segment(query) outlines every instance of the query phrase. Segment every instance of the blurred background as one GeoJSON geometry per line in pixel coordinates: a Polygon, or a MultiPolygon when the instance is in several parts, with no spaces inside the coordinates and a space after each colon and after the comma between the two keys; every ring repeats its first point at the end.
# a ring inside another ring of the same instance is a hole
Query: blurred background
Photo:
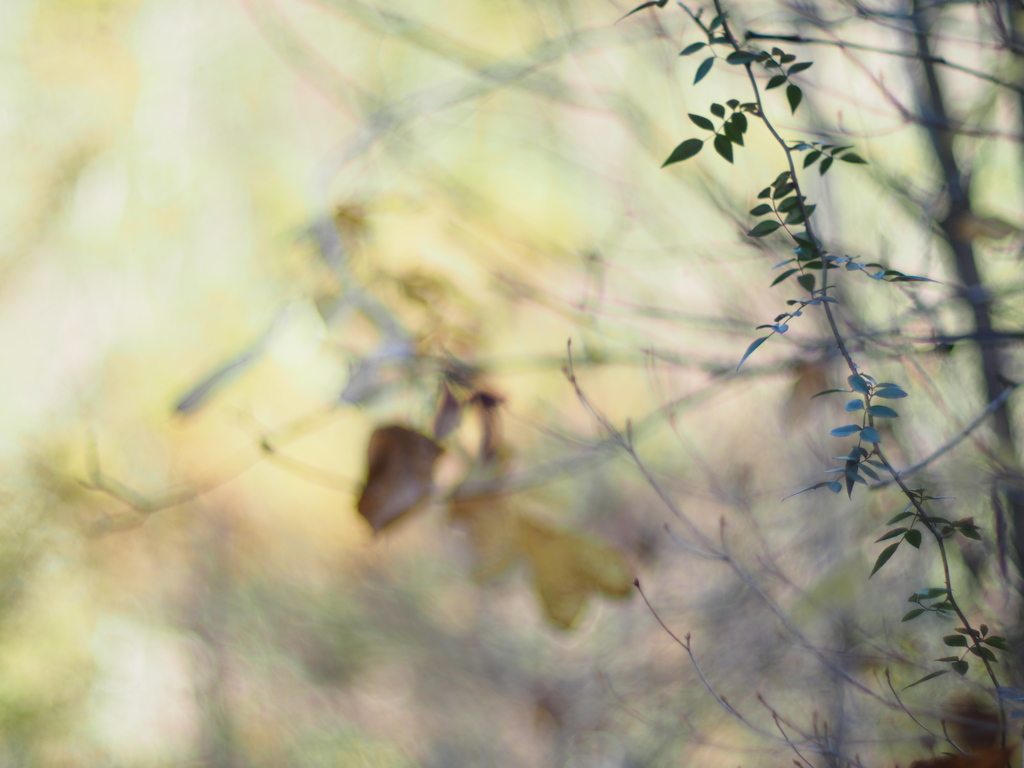
{"type": "MultiPolygon", "coordinates": [[[[748,239],[757,192],[786,168],[784,153],[755,119],[731,165],[709,150],[683,164],[659,167],[714,101],[752,99],[744,70],[721,61],[694,87],[700,55],[679,58],[683,46],[706,38],[679,6],[640,10],[608,0],[391,2],[387,0],[5,0],[0,5],[0,154],[7,181],[0,189],[0,460],[3,465],[0,554],[0,763],[30,766],[578,766],[775,765],[808,744],[810,765],[887,765],[927,756],[936,739],[902,708],[939,733],[945,695],[986,682],[980,673],[891,693],[932,670],[943,651],[939,622],[900,623],[909,592],[942,582],[934,545],[903,553],[869,582],[883,523],[906,504],[890,490],[782,497],[821,480],[849,446],[826,432],[850,421],[839,400],[809,398],[847,378],[824,318],[812,306],[735,370],[746,348],[801,290],[792,280],[770,289],[774,265],[792,256],[785,238],[748,239]],[[394,470],[419,505],[385,520],[357,512],[373,431],[394,424],[434,438],[443,450],[432,471],[394,470]],[[666,627],[690,640],[691,658],[630,585],[636,577],[666,627]],[[633,434],[636,461],[618,446],[603,423],[633,434]],[[565,374],[570,342],[578,393],[565,374]]],[[[772,41],[815,65],[798,76],[805,102],[793,116],[780,89],[763,93],[765,109],[784,138],[853,146],[869,163],[804,174],[818,229],[831,249],[941,283],[880,283],[850,272],[838,275],[839,321],[864,369],[911,392],[884,436],[900,468],[924,458],[969,426],[989,402],[966,284],[947,252],[950,178],[929,137],[956,124],[954,157],[974,179],[960,235],[975,252],[998,328],[1020,327],[1020,68],[995,5],[937,4],[930,41],[961,66],[940,69],[949,115],[929,114],[907,6],[743,2],[728,7],[734,30],[818,38],[820,45],[772,41]]],[[[1009,635],[1019,608],[991,513],[1012,458],[1014,418],[1002,411],[1011,439],[986,422],[916,478],[957,501],[949,517],[975,516],[985,540],[953,549],[953,568],[972,616],[1009,635]]],[[[998,346],[1004,376],[1020,373],[1012,334],[998,346]]]]}

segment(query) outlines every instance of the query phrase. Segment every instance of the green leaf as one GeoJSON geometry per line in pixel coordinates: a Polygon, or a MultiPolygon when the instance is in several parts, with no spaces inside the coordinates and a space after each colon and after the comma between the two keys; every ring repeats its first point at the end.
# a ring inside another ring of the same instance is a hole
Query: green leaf
{"type": "Polygon", "coordinates": [[[734,51],[727,56],[726,61],[727,63],[735,65],[740,64],[746,64],[758,61],[759,55],[749,51],[734,51]]]}
{"type": "Polygon", "coordinates": [[[879,481],[878,475],[874,471],[867,463],[860,463],[859,470],[877,482],[879,481]]]}
{"type": "Polygon", "coordinates": [[[765,87],[765,91],[779,87],[787,82],[786,76],[780,74],[772,76],[765,87]]]}
{"type": "Polygon", "coordinates": [[[828,483],[828,487],[833,493],[837,494],[841,492],[842,488],[841,484],[837,481],[831,481],[828,483]]]}
{"type": "Polygon", "coordinates": [[[969,669],[969,663],[963,660],[959,660],[951,663],[951,668],[961,676],[967,675],[966,674],[969,669]]]}
{"type": "Polygon", "coordinates": [[[688,116],[691,121],[698,127],[713,132],[715,129],[714,125],[711,120],[700,115],[690,113],[688,116]]]}
{"type": "Polygon", "coordinates": [[[788,75],[791,76],[800,72],[804,71],[812,66],[813,66],[813,62],[799,62],[794,64],[790,67],[788,71],[788,75]]]}
{"type": "Polygon", "coordinates": [[[906,690],[913,687],[938,677],[945,674],[949,670],[941,670],[939,671],[930,673],[919,679],[913,683],[904,687],[902,690],[906,690]]]}
{"type": "Polygon", "coordinates": [[[726,101],[726,105],[731,109],[736,110],[740,103],[737,99],[730,99],[726,101]]]}
{"type": "Polygon", "coordinates": [[[766,187],[759,192],[756,199],[763,199],[770,198],[772,190],[771,187],[766,187]]]}
{"type": "Polygon", "coordinates": [[[862,428],[858,425],[854,424],[850,424],[830,430],[829,434],[833,436],[840,437],[847,436],[861,432],[862,428]]]}
{"type": "Polygon", "coordinates": [[[888,531],[881,537],[875,540],[875,544],[901,535],[910,529],[904,527],[900,527],[888,531]]]}
{"type": "Polygon", "coordinates": [[[915,529],[912,529],[906,532],[905,541],[912,546],[919,549],[922,539],[922,535],[920,531],[915,529]]]}
{"type": "Polygon", "coordinates": [[[862,429],[861,434],[862,439],[870,443],[881,443],[879,432],[875,428],[869,426],[862,429]]]}
{"type": "Polygon", "coordinates": [[[713,103],[710,107],[712,114],[720,118],[724,118],[726,111],[722,105],[717,103],[713,103]]]}
{"type": "Polygon", "coordinates": [[[982,642],[1003,651],[1010,651],[1011,649],[1006,639],[1000,636],[985,637],[982,642]]]}
{"type": "Polygon", "coordinates": [[[775,278],[769,287],[773,287],[778,284],[782,282],[791,276],[800,271],[797,269],[791,269],[784,272],[775,278]]]}
{"type": "Polygon", "coordinates": [[[760,222],[746,234],[752,237],[764,237],[774,232],[782,226],[778,221],[772,220],[766,220],[760,222]]]}
{"type": "Polygon", "coordinates": [[[780,212],[788,212],[798,208],[800,204],[800,198],[795,196],[783,200],[778,204],[777,209],[780,212]]]}
{"type": "Polygon", "coordinates": [[[689,159],[699,153],[703,147],[704,143],[701,139],[688,139],[676,147],[668,158],[661,167],[663,168],[669,165],[689,159]]]}
{"type": "Polygon", "coordinates": [[[870,394],[870,386],[867,380],[860,374],[852,374],[847,380],[850,387],[854,391],[865,395],[870,394]]]}
{"type": "Polygon", "coordinates": [[[899,387],[894,385],[889,385],[876,390],[874,396],[886,399],[899,399],[909,396],[906,392],[899,387]]]}
{"type": "Polygon", "coordinates": [[[751,209],[749,213],[754,216],[761,216],[772,213],[773,210],[771,204],[760,204],[751,209]]]}
{"type": "Polygon", "coordinates": [[[885,523],[885,525],[892,525],[914,515],[914,513],[909,511],[904,511],[895,516],[885,523]]]}
{"type": "Polygon", "coordinates": [[[779,61],[784,64],[795,61],[796,56],[792,54],[785,54],[779,57],[779,61]]]}
{"type": "Polygon", "coordinates": [[[983,646],[972,646],[969,650],[971,653],[993,663],[997,662],[995,655],[991,650],[983,646]]]}
{"type": "Polygon", "coordinates": [[[969,643],[966,637],[960,634],[953,634],[942,637],[943,643],[950,647],[967,647],[969,643]]]}
{"type": "Polygon", "coordinates": [[[715,57],[712,56],[707,58],[701,62],[697,69],[694,81],[694,84],[699,83],[710,71],[714,63],[715,57]]]}
{"type": "Polygon", "coordinates": [[[850,152],[843,155],[839,156],[839,159],[845,162],[857,164],[868,164],[867,161],[855,153],[850,152]]]}
{"type": "MultiPolygon", "coordinates": [[[[916,608],[908,612],[902,617],[901,621],[904,622],[912,620],[916,618],[926,612],[926,609],[920,608],[916,608]]],[[[941,672],[937,674],[944,674],[941,672]]]]}
{"type": "Polygon", "coordinates": [[[745,133],[748,128],[748,121],[746,115],[741,112],[735,112],[730,119],[731,123],[736,126],[740,133],[745,133]]]}
{"type": "Polygon", "coordinates": [[[845,404],[844,408],[847,412],[851,412],[864,409],[864,401],[860,398],[853,400],[849,401],[845,404]]]}
{"type": "Polygon", "coordinates": [[[719,134],[714,137],[713,144],[717,153],[726,160],[731,163],[733,162],[733,144],[726,135],[719,134]]]}
{"type": "Polygon", "coordinates": [[[808,292],[813,292],[815,285],[815,275],[806,273],[801,275],[797,278],[797,282],[808,292]]]}
{"type": "Polygon", "coordinates": [[[650,7],[655,7],[664,8],[668,0],[650,0],[641,4],[619,19],[620,21],[635,13],[650,7]]]}
{"type": "Polygon", "coordinates": [[[712,32],[724,23],[727,15],[726,13],[721,13],[715,16],[708,28],[709,32],[712,32]]]}
{"type": "Polygon", "coordinates": [[[794,184],[785,183],[781,183],[776,185],[771,197],[776,200],[784,198],[793,192],[795,188],[794,184]]]}
{"type": "Polygon", "coordinates": [[[873,405],[868,408],[868,412],[871,416],[881,418],[898,418],[898,413],[893,409],[883,405],[873,405]]]}
{"type": "Polygon", "coordinates": [[[833,157],[827,157],[822,160],[819,166],[819,172],[821,176],[825,175],[831,166],[833,162],[833,157]]]}
{"type": "Polygon", "coordinates": [[[743,146],[744,142],[742,133],[733,123],[726,121],[722,127],[722,131],[727,138],[734,144],[741,146],[743,146]]]}
{"type": "Polygon", "coordinates": [[[888,546],[880,553],[872,570],[868,577],[871,578],[879,569],[885,565],[895,552],[899,546],[899,542],[897,542],[888,546]]]}
{"type": "Polygon", "coordinates": [[[808,153],[808,155],[804,158],[803,167],[805,169],[809,167],[819,160],[822,154],[819,150],[815,150],[808,153]]]}
{"type": "Polygon", "coordinates": [[[698,51],[707,45],[703,42],[697,42],[689,45],[680,52],[679,56],[687,56],[692,54],[698,51]]]}
{"type": "Polygon", "coordinates": [[[802,91],[797,85],[789,84],[786,90],[787,99],[791,108],[791,112],[794,114],[800,103],[802,98],[802,91]]]}
{"type": "Polygon", "coordinates": [[[811,400],[819,396],[836,393],[848,393],[848,390],[840,389],[828,389],[830,390],[825,390],[816,394],[811,397],[811,400]]]}
{"type": "Polygon", "coordinates": [[[767,336],[756,339],[750,344],[737,366],[737,371],[750,355],[771,336],[767,336]]]}

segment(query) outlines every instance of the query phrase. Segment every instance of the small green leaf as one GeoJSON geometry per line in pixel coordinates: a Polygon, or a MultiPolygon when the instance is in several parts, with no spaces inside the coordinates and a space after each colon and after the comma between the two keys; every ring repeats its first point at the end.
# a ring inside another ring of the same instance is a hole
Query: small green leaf
{"type": "Polygon", "coordinates": [[[1010,651],[1011,649],[1006,639],[1000,636],[985,637],[982,642],[1003,651],[1010,651]]]}
{"type": "Polygon", "coordinates": [[[942,637],[944,644],[950,647],[967,647],[969,643],[966,637],[960,634],[953,634],[942,637]]]}
{"type": "Polygon", "coordinates": [[[782,282],[791,276],[800,271],[797,269],[790,269],[781,274],[775,278],[769,287],[773,287],[778,284],[782,282]]]}
{"type": "Polygon", "coordinates": [[[781,75],[775,75],[771,77],[765,87],[765,91],[779,87],[787,82],[786,76],[779,74],[781,75]]]}
{"type": "Polygon", "coordinates": [[[898,399],[908,397],[907,393],[899,387],[894,385],[889,385],[876,390],[874,396],[886,399],[898,399]]]}
{"type": "Polygon", "coordinates": [[[758,199],[763,199],[770,198],[772,190],[771,187],[766,187],[759,192],[757,196],[758,199]]]}
{"type": "Polygon", "coordinates": [[[692,54],[698,51],[707,45],[703,42],[697,42],[689,45],[680,52],[679,56],[687,56],[692,54]]]}
{"type": "Polygon", "coordinates": [[[887,525],[892,525],[897,523],[909,517],[911,517],[915,514],[912,512],[906,511],[898,514],[885,523],[887,525]]]}
{"type": "Polygon", "coordinates": [[[712,32],[724,23],[727,15],[726,13],[721,13],[715,16],[708,28],[709,32],[712,32]]]}
{"type": "Polygon", "coordinates": [[[751,209],[749,213],[754,216],[761,216],[772,213],[773,210],[771,204],[760,204],[751,209]]]}
{"type": "Polygon", "coordinates": [[[883,405],[873,405],[868,408],[868,412],[871,416],[879,418],[898,418],[898,413],[893,409],[883,405]]]}
{"type": "Polygon", "coordinates": [[[730,64],[746,64],[754,62],[758,60],[759,56],[760,55],[749,51],[735,51],[727,55],[726,62],[730,64]]]}
{"type": "Polygon", "coordinates": [[[789,84],[786,90],[787,99],[791,108],[791,112],[794,114],[800,103],[802,98],[802,91],[797,85],[789,84]]]}
{"type": "Polygon", "coordinates": [[[920,531],[915,529],[912,529],[906,532],[905,541],[912,546],[919,549],[922,539],[922,535],[920,531]]]}
{"type": "Polygon", "coordinates": [[[951,663],[951,668],[961,676],[967,675],[966,674],[969,669],[969,663],[963,660],[959,660],[951,663]]]}
{"type": "Polygon", "coordinates": [[[726,160],[731,163],[733,162],[733,144],[726,135],[719,134],[714,137],[713,144],[717,153],[726,160]]]}
{"type": "Polygon", "coordinates": [[[906,686],[901,690],[906,690],[915,686],[936,678],[946,673],[949,670],[941,670],[936,672],[932,672],[907,686],[906,686]]]}
{"type": "Polygon", "coordinates": [[[717,103],[710,104],[710,110],[713,115],[720,118],[724,118],[726,110],[722,105],[717,103]]]}
{"type": "Polygon", "coordinates": [[[994,663],[998,662],[995,655],[991,650],[983,646],[972,646],[969,650],[971,653],[985,660],[994,663]]]}
{"type": "Polygon", "coordinates": [[[842,489],[841,484],[837,481],[830,481],[828,484],[828,488],[836,494],[840,493],[842,489]]]}
{"type": "Polygon", "coordinates": [[[822,154],[820,151],[815,150],[808,153],[808,155],[804,158],[803,167],[805,169],[809,167],[819,160],[822,154]]]}
{"type": "Polygon", "coordinates": [[[806,273],[801,275],[797,278],[797,282],[808,292],[813,292],[815,285],[815,275],[806,273]]]}
{"type": "Polygon", "coordinates": [[[784,64],[795,61],[796,56],[792,54],[785,54],[779,57],[779,61],[784,64]]]}
{"type": "Polygon", "coordinates": [[[767,336],[756,339],[750,344],[737,366],[737,371],[749,356],[762,344],[771,336],[767,336]]]}
{"type": "Polygon", "coordinates": [[[688,139],[676,147],[668,158],[661,167],[663,168],[669,165],[689,159],[699,153],[703,147],[703,141],[699,139],[688,139]]]}
{"type": "Polygon", "coordinates": [[[731,122],[728,121],[722,124],[722,131],[727,138],[734,144],[741,146],[744,146],[743,133],[731,122]]]}
{"type": "Polygon", "coordinates": [[[862,439],[870,443],[880,443],[881,441],[878,431],[873,427],[864,427],[861,433],[862,439]]]}
{"type": "Polygon", "coordinates": [[[785,183],[781,183],[776,185],[771,197],[776,200],[784,198],[794,191],[795,187],[793,184],[785,183]]]}
{"type": "Polygon", "coordinates": [[[713,132],[715,129],[714,124],[708,118],[695,114],[691,113],[687,115],[691,121],[698,127],[713,132]]]}
{"type": "Polygon", "coordinates": [[[888,531],[882,536],[875,540],[875,543],[878,543],[899,536],[910,530],[904,527],[900,527],[888,531]]]}
{"type": "Polygon", "coordinates": [[[778,221],[772,220],[766,220],[760,222],[751,230],[747,234],[752,237],[764,237],[774,232],[782,226],[778,221]]]}
{"type": "Polygon", "coordinates": [[[872,570],[868,577],[871,578],[879,569],[885,565],[895,552],[899,546],[899,542],[897,542],[888,546],[880,553],[872,570]]]}
{"type": "Polygon", "coordinates": [[[840,389],[828,389],[830,390],[825,390],[816,394],[811,397],[811,400],[819,396],[836,393],[848,393],[848,390],[840,389]]]}
{"type": "Polygon", "coordinates": [[[735,125],[737,129],[741,133],[745,133],[748,128],[748,121],[746,116],[741,112],[735,112],[730,119],[731,123],[735,125]]]}
{"type": "Polygon", "coordinates": [[[821,176],[825,175],[831,166],[833,162],[833,157],[827,157],[822,160],[819,166],[819,172],[821,176]]]}
{"type": "Polygon", "coordinates": [[[850,152],[843,155],[839,156],[839,159],[845,162],[857,164],[868,164],[867,161],[855,153],[850,152]]]}
{"type": "Polygon", "coordinates": [[[858,425],[854,424],[850,424],[830,430],[829,434],[833,436],[840,437],[848,436],[859,432],[863,429],[858,425]]]}
{"type": "MultiPolygon", "coordinates": [[[[926,612],[926,609],[920,608],[916,608],[918,609],[913,609],[904,615],[901,620],[903,622],[909,621],[914,619],[926,612]]],[[[937,673],[942,674],[943,672],[937,673]]]]}
{"type": "Polygon", "coordinates": [[[867,380],[861,374],[852,374],[847,380],[850,387],[854,391],[865,395],[870,394],[870,386],[867,380]]]}
{"type": "Polygon", "coordinates": [[[714,63],[715,57],[711,56],[702,61],[697,70],[695,75],[694,84],[699,83],[710,71],[714,63]]]}
{"type": "Polygon", "coordinates": [[[979,625],[979,630],[983,638],[988,635],[989,627],[984,623],[979,625]]]}
{"type": "Polygon", "coordinates": [[[799,62],[794,64],[790,67],[788,71],[788,75],[791,76],[800,72],[804,71],[812,66],[813,66],[813,62],[799,62]]]}
{"type": "Polygon", "coordinates": [[[844,408],[847,412],[851,412],[864,409],[864,401],[860,398],[853,400],[849,401],[845,404],[844,408]]]}

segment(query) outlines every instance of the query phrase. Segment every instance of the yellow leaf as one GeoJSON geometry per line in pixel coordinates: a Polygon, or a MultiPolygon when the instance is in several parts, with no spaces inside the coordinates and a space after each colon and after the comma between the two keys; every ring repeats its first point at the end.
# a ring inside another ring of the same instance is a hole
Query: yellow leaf
{"type": "Polygon", "coordinates": [[[466,530],[472,545],[476,562],[474,570],[474,577],[482,581],[493,578],[511,566],[522,553],[519,540],[517,515],[509,509],[505,501],[497,496],[453,501],[451,512],[452,521],[466,530]]]}
{"type": "Polygon", "coordinates": [[[598,592],[615,597],[624,597],[631,593],[633,577],[628,563],[622,554],[609,544],[594,537],[554,528],[525,516],[519,516],[520,546],[530,561],[536,589],[549,620],[565,629],[570,629],[578,620],[591,593],[598,592]]]}

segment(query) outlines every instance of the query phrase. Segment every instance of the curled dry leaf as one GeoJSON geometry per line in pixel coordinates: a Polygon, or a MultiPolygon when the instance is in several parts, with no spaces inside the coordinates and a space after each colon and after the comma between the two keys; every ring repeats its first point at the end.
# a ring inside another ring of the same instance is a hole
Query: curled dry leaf
{"type": "Polygon", "coordinates": [[[428,497],[433,487],[432,475],[434,464],[444,450],[432,440],[416,431],[394,425],[376,429],[370,439],[368,447],[368,467],[367,480],[357,505],[358,512],[369,522],[375,533],[411,512],[428,497]]]}
{"type": "Polygon", "coordinates": [[[459,426],[461,419],[461,405],[447,384],[442,384],[442,390],[433,426],[435,440],[442,440],[459,426]]]}

